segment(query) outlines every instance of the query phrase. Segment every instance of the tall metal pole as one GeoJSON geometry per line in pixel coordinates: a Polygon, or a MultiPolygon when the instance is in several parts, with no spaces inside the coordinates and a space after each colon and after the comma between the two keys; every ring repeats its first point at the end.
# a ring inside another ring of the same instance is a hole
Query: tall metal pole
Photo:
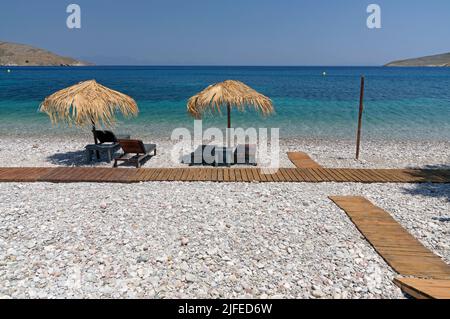
{"type": "Polygon", "coordinates": [[[362,122],[362,118],[364,107],[364,95],[365,79],[363,75],[361,78],[360,101],[359,108],[358,125],[356,147],[356,157],[357,161],[359,159],[360,151],[361,134],[362,122]]]}

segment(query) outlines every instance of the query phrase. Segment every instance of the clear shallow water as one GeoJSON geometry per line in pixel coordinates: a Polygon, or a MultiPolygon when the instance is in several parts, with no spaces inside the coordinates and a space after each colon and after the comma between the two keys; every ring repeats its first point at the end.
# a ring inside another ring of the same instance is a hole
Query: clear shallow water
{"type": "MultiPolygon", "coordinates": [[[[40,102],[47,96],[58,90],[84,80],[94,79],[107,86],[125,93],[135,98],[140,108],[140,117],[129,120],[122,119],[116,130],[169,137],[175,127],[192,128],[193,122],[186,112],[186,103],[189,98],[210,84],[228,79],[236,79],[244,82],[273,99],[277,114],[266,119],[251,111],[241,114],[236,113],[232,115],[233,127],[279,127],[281,137],[322,137],[353,138],[355,134],[358,109],[360,75],[366,75],[365,113],[363,129],[365,138],[432,140],[448,140],[450,136],[450,68],[395,68],[361,67],[84,67],[80,68],[10,68],[12,72],[7,74],[6,68],[0,68],[0,134],[6,135],[17,134],[45,135],[74,133],[80,131],[63,127],[52,127],[47,116],[37,112],[40,102]]],[[[204,121],[204,127],[211,126],[226,127],[226,117],[207,117],[204,121]]]]}

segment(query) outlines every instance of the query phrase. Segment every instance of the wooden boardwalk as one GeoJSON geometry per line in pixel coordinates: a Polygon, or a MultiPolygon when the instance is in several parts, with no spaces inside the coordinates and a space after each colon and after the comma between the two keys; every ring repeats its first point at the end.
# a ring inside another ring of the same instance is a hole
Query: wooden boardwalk
{"type": "Polygon", "coordinates": [[[450,299],[450,280],[439,280],[427,279],[405,278],[395,278],[394,283],[406,293],[411,296],[417,299],[450,299]]]}
{"type": "Polygon", "coordinates": [[[298,168],[313,168],[318,169],[316,168],[321,168],[323,167],[316,162],[307,154],[303,152],[288,152],[287,154],[290,161],[298,168]]]}
{"type": "Polygon", "coordinates": [[[131,183],[157,181],[211,182],[300,182],[319,183],[323,182],[378,183],[450,183],[450,170],[411,170],[389,169],[338,169],[316,168],[312,169],[282,168],[275,172],[270,173],[258,168],[143,168],[139,169],[129,168],[120,168],[116,169],[108,168],[54,167],[56,168],[0,168],[0,182],[52,182],[69,183],[82,182],[131,183]]]}
{"type": "Polygon", "coordinates": [[[331,200],[344,210],[358,229],[366,238],[375,249],[383,258],[395,271],[404,276],[412,276],[420,278],[445,279],[450,279],[450,266],[443,262],[442,259],[425,247],[415,238],[410,234],[388,213],[382,209],[374,205],[369,201],[363,197],[357,197],[346,196],[342,197],[330,197],[331,200]]]}
{"type": "Polygon", "coordinates": [[[349,196],[341,197],[330,197],[331,200],[344,210],[358,229],[386,262],[398,273],[403,276],[415,277],[426,280],[410,279],[397,279],[396,283],[405,292],[414,297],[420,295],[423,297],[430,296],[450,298],[450,289],[445,290],[445,287],[450,287],[450,266],[445,263],[441,258],[422,245],[419,241],[410,234],[384,210],[375,206],[369,201],[363,197],[353,197],[349,196]]]}

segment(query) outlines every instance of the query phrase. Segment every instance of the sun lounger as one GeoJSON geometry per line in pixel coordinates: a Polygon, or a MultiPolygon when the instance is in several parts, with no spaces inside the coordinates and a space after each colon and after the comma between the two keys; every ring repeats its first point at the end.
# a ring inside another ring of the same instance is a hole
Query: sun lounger
{"type": "Polygon", "coordinates": [[[97,144],[118,144],[118,140],[121,139],[130,139],[130,135],[115,135],[112,131],[108,131],[96,130],[95,132],[95,136],[98,142],[97,144]]]}
{"type": "Polygon", "coordinates": [[[107,154],[108,163],[110,163],[115,152],[120,149],[120,146],[117,139],[130,139],[130,135],[115,135],[112,131],[107,131],[95,130],[95,136],[96,144],[90,144],[85,147],[88,162],[90,162],[94,153],[95,153],[98,160],[100,157],[100,152],[103,152],[107,154]]]}
{"type": "Polygon", "coordinates": [[[90,161],[91,163],[93,154],[96,153],[97,155],[97,159],[101,158],[100,157],[100,153],[102,152],[106,154],[108,163],[110,163],[112,160],[113,155],[116,151],[120,149],[120,145],[118,144],[90,144],[85,147],[87,159],[89,163],[90,161]]]}
{"type": "Polygon", "coordinates": [[[214,164],[216,167],[221,166],[225,166],[229,167],[233,164],[234,156],[233,148],[229,147],[216,147],[215,149],[214,160],[214,164]]]}
{"type": "Polygon", "coordinates": [[[240,164],[254,165],[255,166],[257,165],[256,156],[256,145],[252,144],[239,144],[236,148],[234,154],[234,163],[239,165],[240,164]]]}
{"type": "Polygon", "coordinates": [[[156,150],[157,146],[154,144],[145,144],[140,140],[123,139],[119,139],[118,142],[124,153],[118,157],[114,161],[114,167],[118,167],[118,162],[120,161],[128,163],[135,163],[137,169],[139,168],[144,160],[150,156],[153,151],[153,156],[156,156],[156,150]]]}
{"type": "Polygon", "coordinates": [[[199,145],[195,150],[190,156],[185,163],[191,165],[189,166],[198,165],[210,165],[214,164],[215,160],[215,152],[216,146],[214,145],[199,145]]]}

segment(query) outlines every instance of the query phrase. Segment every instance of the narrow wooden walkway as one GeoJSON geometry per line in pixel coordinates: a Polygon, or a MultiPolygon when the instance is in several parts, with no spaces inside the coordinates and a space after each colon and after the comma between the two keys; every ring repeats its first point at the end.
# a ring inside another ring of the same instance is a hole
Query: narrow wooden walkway
{"type": "Polygon", "coordinates": [[[304,168],[308,169],[309,168],[313,168],[317,169],[318,168],[322,168],[322,166],[320,165],[311,158],[307,153],[301,152],[288,152],[287,154],[290,161],[298,168],[304,168]]]}
{"type": "Polygon", "coordinates": [[[395,278],[394,283],[406,293],[412,297],[418,299],[450,299],[450,280],[439,280],[427,279],[405,278],[395,278]]]}
{"type": "Polygon", "coordinates": [[[449,287],[450,281],[450,266],[445,263],[441,258],[422,245],[419,241],[410,234],[389,214],[381,208],[377,207],[363,197],[355,197],[349,196],[339,197],[329,197],[333,202],[345,211],[357,228],[380,255],[396,272],[403,276],[416,277],[424,280],[397,279],[395,282],[405,292],[416,298],[412,290],[423,296],[436,296],[450,298],[450,288],[445,292],[444,287],[449,287]]]}
{"type": "Polygon", "coordinates": [[[441,258],[437,256],[424,246],[415,238],[410,234],[388,213],[382,209],[374,205],[369,201],[363,197],[355,197],[347,196],[345,197],[330,197],[331,200],[344,210],[358,229],[366,238],[375,249],[383,258],[395,271],[404,276],[412,276],[420,278],[445,279],[450,279],[450,266],[443,262],[441,258]]]}
{"type": "Polygon", "coordinates": [[[157,181],[172,181],[195,182],[201,181],[220,182],[305,182],[316,183],[327,182],[376,183],[450,183],[450,170],[419,170],[377,169],[334,169],[318,168],[312,169],[282,168],[275,172],[268,172],[258,168],[143,168],[139,169],[125,168],[114,169],[110,168],[95,168],[57,167],[55,168],[0,168],[0,182],[55,182],[65,183],[84,182],[131,183],[157,181]]]}

